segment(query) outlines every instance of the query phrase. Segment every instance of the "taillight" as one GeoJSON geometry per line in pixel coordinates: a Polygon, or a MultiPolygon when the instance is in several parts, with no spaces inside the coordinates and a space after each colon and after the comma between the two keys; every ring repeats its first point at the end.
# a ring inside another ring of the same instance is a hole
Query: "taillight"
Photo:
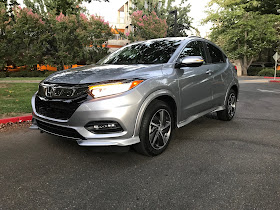
{"type": "Polygon", "coordinates": [[[237,66],[234,66],[234,67],[237,72],[237,66]]]}

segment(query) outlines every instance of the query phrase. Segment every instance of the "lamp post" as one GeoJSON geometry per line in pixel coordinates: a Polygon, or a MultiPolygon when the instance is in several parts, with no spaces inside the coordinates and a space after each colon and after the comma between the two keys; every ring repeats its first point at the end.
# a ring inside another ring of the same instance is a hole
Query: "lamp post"
{"type": "Polygon", "coordinates": [[[170,14],[174,14],[175,16],[174,25],[173,34],[176,38],[177,34],[177,9],[174,10],[169,12],[170,14]]]}

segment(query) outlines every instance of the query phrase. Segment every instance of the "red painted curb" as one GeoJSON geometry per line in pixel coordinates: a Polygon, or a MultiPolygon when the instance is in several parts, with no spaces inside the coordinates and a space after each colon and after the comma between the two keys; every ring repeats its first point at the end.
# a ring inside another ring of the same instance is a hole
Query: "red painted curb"
{"type": "Polygon", "coordinates": [[[268,82],[276,83],[280,83],[280,80],[271,80],[268,82]]]}
{"type": "MultiPolygon", "coordinates": [[[[266,76],[263,78],[270,79],[274,79],[274,77],[266,77],[266,76]]],[[[276,77],[276,79],[280,79],[280,77],[276,77]]]]}
{"type": "Polygon", "coordinates": [[[28,121],[32,120],[32,115],[26,115],[28,116],[24,116],[14,117],[10,118],[0,119],[0,124],[10,123],[21,122],[28,121]]]}

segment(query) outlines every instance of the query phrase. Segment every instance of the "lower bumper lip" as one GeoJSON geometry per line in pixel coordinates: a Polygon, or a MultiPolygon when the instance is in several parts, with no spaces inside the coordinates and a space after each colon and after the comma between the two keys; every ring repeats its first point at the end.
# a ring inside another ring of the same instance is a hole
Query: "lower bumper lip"
{"type": "Polygon", "coordinates": [[[77,143],[81,146],[126,146],[134,144],[141,142],[140,141],[139,137],[131,137],[133,138],[123,139],[110,139],[106,140],[102,139],[86,140],[77,140],[77,143]]]}
{"type": "MultiPolygon", "coordinates": [[[[141,142],[138,136],[134,137],[134,136],[127,138],[122,138],[121,136],[117,137],[113,137],[114,133],[109,137],[104,138],[105,136],[104,134],[100,134],[100,138],[97,137],[93,138],[85,138],[81,135],[75,136],[70,135],[66,133],[68,135],[64,135],[63,132],[57,132],[57,130],[45,129],[43,125],[43,127],[38,126],[37,119],[33,118],[33,124],[29,128],[34,130],[38,129],[49,134],[66,138],[72,140],[76,140],[79,145],[82,146],[127,146],[141,142]]],[[[54,125],[52,126],[60,127],[61,131],[63,131],[64,126],[54,125]]],[[[43,123],[47,124],[52,125],[52,123],[46,122],[43,123]]],[[[39,121],[42,122],[42,120],[39,121]]],[[[49,126],[45,127],[48,128],[48,127],[49,126]]],[[[65,128],[68,129],[70,128],[65,128]]]]}

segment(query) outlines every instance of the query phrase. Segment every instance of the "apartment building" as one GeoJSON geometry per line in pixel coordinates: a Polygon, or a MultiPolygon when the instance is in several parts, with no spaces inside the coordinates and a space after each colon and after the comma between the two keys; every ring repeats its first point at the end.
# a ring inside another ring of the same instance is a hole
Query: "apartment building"
{"type": "Polygon", "coordinates": [[[129,11],[132,6],[132,1],[130,0],[126,0],[122,6],[116,11],[117,13],[117,19],[115,23],[110,23],[112,26],[114,35],[112,39],[108,40],[108,47],[109,47],[111,52],[116,50],[121,47],[127,45],[129,42],[129,40],[122,37],[120,35],[118,32],[119,31],[125,34],[129,33],[132,29],[131,21],[129,11]],[[114,29],[116,28],[117,30],[114,29]]]}

